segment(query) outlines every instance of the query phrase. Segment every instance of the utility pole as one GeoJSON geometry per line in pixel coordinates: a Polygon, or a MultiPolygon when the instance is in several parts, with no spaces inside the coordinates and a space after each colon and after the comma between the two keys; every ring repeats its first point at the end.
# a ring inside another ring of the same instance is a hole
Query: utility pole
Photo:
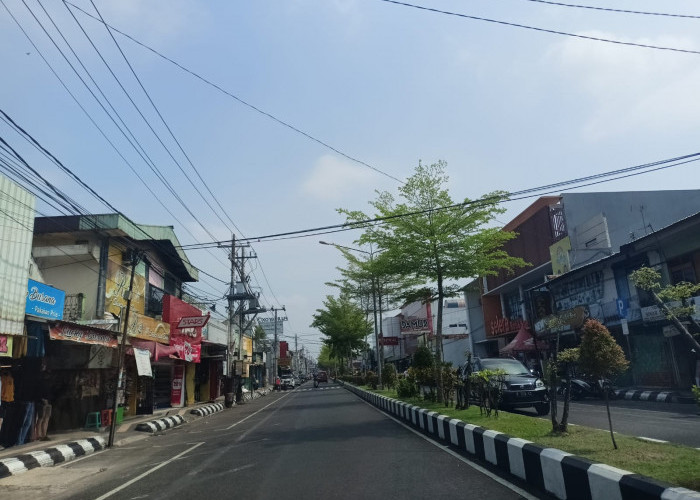
{"type": "MultiPolygon", "coordinates": [[[[274,384],[278,375],[278,359],[279,355],[278,346],[278,337],[277,320],[278,316],[277,314],[280,308],[274,308],[274,307],[270,309],[274,312],[274,333],[273,356],[273,372],[272,374],[273,378],[272,383],[274,384]]],[[[281,311],[286,311],[285,305],[281,307],[281,311]]]]}
{"type": "Polygon", "coordinates": [[[234,314],[235,270],[235,234],[232,234],[231,247],[229,258],[231,262],[231,270],[229,288],[229,292],[227,296],[228,302],[228,337],[226,357],[227,369],[227,376],[225,394],[225,403],[226,407],[231,407],[234,403],[234,396],[233,379],[235,371],[233,360],[234,344],[233,346],[234,326],[234,314]]]}
{"type": "Polygon", "coordinates": [[[113,397],[111,425],[108,442],[108,447],[112,447],[114,442],[116,427],[118,404],[118,399],[120,386],[123,381],[122,374],[126,341],[128,330],[128,323],[131,305],[131,299],[133,288],[135,269],[140,259],[140,253],[134,253],[132,260],[132,265],[128,292],[124,292],[124,297],[126,300],[126,308],[124,316],[124,322],[122,330],[122,336],[118,352],[118,357],[117,372],[113,397]]]}

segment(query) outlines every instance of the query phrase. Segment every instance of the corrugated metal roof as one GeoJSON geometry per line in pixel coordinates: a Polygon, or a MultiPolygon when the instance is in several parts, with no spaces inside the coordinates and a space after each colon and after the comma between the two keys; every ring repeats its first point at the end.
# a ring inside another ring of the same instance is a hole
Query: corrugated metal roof
{"type": "Polygon", "coordinates": [[[29,266],[31,255],[36,198],[32,194],[5,176],[0,175],[0,335],[22,335],[24,331],[24,322],[29,266]]]}

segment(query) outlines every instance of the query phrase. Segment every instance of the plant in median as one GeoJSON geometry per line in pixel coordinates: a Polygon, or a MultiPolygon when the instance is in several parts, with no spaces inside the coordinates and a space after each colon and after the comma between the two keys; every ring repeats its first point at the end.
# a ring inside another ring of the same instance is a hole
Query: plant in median
{"type": "Polygon", "coordinates": [[[378,383],[378,375],[373,372],[372,370],[366,372],[364,379],[365,384],[375,390],[377,389],[378,383]]]}
{"type": "Polygon", "coordinates": [[[396,385],[397,381],[397,374],[395,366],[392,364],[385,364],[382,371],[382,382],[385,387],[392,388],[396,385]]]}
{"type": "Polygon", "coordinates": [[[484,369],[470,375],[470,382],[480,409],[480,413],[490,417],[493,411],[495,416],[498,416],[498,408],[501,398],[503,389],[505,385],[505,373],[502,369],[494,370],[484,369]]]}
{"type": "MultiPolygon", "coordinates": [[[[606,327],[596,320],[588,319],[583,327],[581,343],[579,349],[579,367],[597,380],[604,380],[615,376],[625,371],[629,364],[622,349],[616,342],[606,327]]],[[[614,436],[610,412],[608,390],[603,391],[613,448],[618,449],[614,436]]]]}
{"type": "Polygon", "coordinates": [[[700,387],[696,385],[693,385],[691,389],[692,392],[695,400],[698,406],[700,407],[700,387]]]}

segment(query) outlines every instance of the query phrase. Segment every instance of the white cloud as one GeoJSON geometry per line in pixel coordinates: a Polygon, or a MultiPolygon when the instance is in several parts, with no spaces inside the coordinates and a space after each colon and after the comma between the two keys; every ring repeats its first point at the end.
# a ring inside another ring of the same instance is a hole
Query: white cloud
{"type": "MultiPolygon", "coordinates": [[[[652,133],[665,130],[683,130],[695,126],[700,109],[700,101],[695,97],[700,86],[700,69],[690,62],[698,56],[671,52],[568,39],[553,47],[546,59],[556,65],[568,81],[570,91],[582,93],[587,99],[587,118],[583,125],[582,133],[587,140],[593,141],[612,138],[631,133],[652,133]]],[[[653,39],[637,39],[632,41],[641,44],[692,49],[700,45],[692,39],[666,36],[653,39]]],[[[587,36],[611,39],[622,39],[617,35],[600,32],[580,33],[587,36]]]]}
{"type": "Polygon", "coordinates": [[[371,171],[366,167],[349,163],[331,155],[325,155],[318,159],[309,176],[304,181],[301,186],[303,193],[324,201],[337,201],[348,197],[361,188],[365,193],[367,185],[375,185],[378,175],[371,171]]]}

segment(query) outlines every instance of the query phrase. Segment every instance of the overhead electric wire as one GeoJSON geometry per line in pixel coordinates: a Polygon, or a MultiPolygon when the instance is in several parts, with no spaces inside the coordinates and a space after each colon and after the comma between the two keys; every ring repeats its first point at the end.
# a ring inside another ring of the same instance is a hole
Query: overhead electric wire
{"type": "MultiPolygon", "coordinates": [[[[93,47],[128,99],[164,148],[175,162],[177,162],[170,151],[165,145],[126,90],[120,80],[114,73],[109,65],[104,59],[99,51],[86,33],[88,40],[93,47]]],[[[204,230],[210,237],[215,238],[212,234],[197,217],[167,180],[155,163],[151,161],[151,168],[160,180],[191,216],[204,230]]],[[[88,88],[95,99],[97,98],[61,49],[29,6],[27,5],[26,0],[22,0],[23,4],[27,8],[46,35],[52,42],[56,48],[76,74],[84,85],[88,88]]],[[[46,10],[40,0],[36,0],[59,34],[94,83],[94,81],[80,59],[46,10]]],[[[100,92],[108,103],[109,101],[100,88],[100,92]]],[[[114,108],[110,106],[116,114],[118,114],[114,108]]],[[[95,84],[99,90],[99,85],[95,84]]],[[[144,152],[143,147],[139,144],[144,152]]]]}
{"type": "Polygon", "coordinates": [[[203,82],[235,100],[241,104],[293,131],[351,161],[364,166],[384,176],[403,184],[402,180],[389,174],[370,164],[352,156],[291,124],[252,104],[239,97],[182,65],[171,58],[166,56],[149,46],[139,41],[135,38],[95,17],[78,6],[66,0],[63,0],[65,4],[69,5],[95,20],[106,25],[112,30],[116,32],[153,53],[203,82]]]}
{"type": "Polygon", "coordinates": [[[687,49],[683,49],[617,40],[572,33],[509,22],[454,12],[408,3],[396,0],[377,0],[382,2],[425,11],[467,19],[486,22],[501,25],[552,34],[571,37],[593,41],[650,49],[677,52],[698,55],[700,55],[700,51],[687,49]]]}
{"type": "MultiPolygon", "coordinates": [[[[614,180],[672,167],[700,160],[700,152],[672,158],[596,174],[508,193],[505,201],[512,201],[529,198],[534,193],[541,193],[536,195],[541,197],[543,191],[570,186],[576,188],[601,183],[596,181],[610,177],[614,180]],[[590,181],[595,181],[588,184],[584,184],[590,181]]],[[[400,214],[332,225],[286,232],[250,238],[247,240],[256,241],[269,240],[289,236],[295,236],[304,237],[315,236],[329,232],[338,232],[358,229],[394,219],[442,211],[451,210],[502,200],[500,196],[477,199],[446,206],[400,214]]],[[[197,245],[184,245],[180,248],[191,250],[217,246],[229,243],[225,241],[216,241],[197,245]]]]}
{"type": "MultiPolygon", "coordinates": [[[[101,21],[106,29],[135,78],[163,124],[194,171],[201,182],[207,190],[213,199],[234,228],[241,232],[241,231],[226,211],[210,188],[206,181],[183,148],[181,144],[164,118],[132,66],[113,34],[110,28],[97,8],[92,0],[90,0],[101,21]]],[[[219,215],[219,214],[209,203],[205,196],[200,193],[195,184],[194,187],[212,211],[227,228],[230,232],[234,232],[219,215]]],[[[64,3],[65,8],[71,15],[84,33],[85,31],[71,9],[64,3]]]]}
{"type": "MultiPolygon", "coordinates": [[[[75,174],[59,160],[49,151],[45,148],[30,134],[15,122],[0,108],[0,113],[5,121],[9,123],[19,132],[27,137],[35,147],[45,152],[46,155],[51,157],[60,167],[66,173],[73,178],[85,189],[92,194],[114,212],[122,216],[144,235],[151,240],[155,242],[156,240],[138,224],[133,221],[101,196],[79,177],[75,174]]],[[[228,284],[228,282],[220,279],[195,266],[187,259],[190,266],[205,275],[224,284],[228,284]]],[[[83,215],[90,218],[91,214],[77,210],[74,215],[83,215]]],[[[169,252],[161,245],[156,245],[166,254],[169,252]]],[[[35,171],[27,163],[27,167],[35,171]]],[[[54,185],[48,184],[55,189],[54,185]]]]}
{"type": "MultiPolygon", "coordinates": [[[[75,21],[86,38],[117,83],[136,111],[164,149],[194,189],[224,225],[228,227],[227,223],[224,221],[197,187],[197,183],[192,180],[159,135],[133,99],[93,41],[70,9],[66,5],[66,8],[75,21]]],[[[120,53],[162,122],[189,162],[189,159],[171,130],[135,72],[133,68],[108,28],[107,29],[110,36],[115,42],[120,53]]],[[[188,210],[195,221],[197,221],[207,234],[211,235],[208,229],[192,212],[188,210]]],[[[199,176],[199,173],[191,162],[190,163],[199,176]]],[[[95,10],[99,13],[95,6],[95,10]]]]}
{"type": "Polygon", "coordinates": [[[524,0],[531,2],[565,7],[585,9],[608,12],[654,16],[658,16],[678,18],[700,19],[700,16],[654,12],[629,10],[619,9],[604,7],[591,6],[576,4],[571,4],[556,2],[545,0],[524,0]]]}
{"type": "MultiPolygon", "coordinates": [[[[122,159],[159,204],[172,216],[195,241],[198,241],[195,236],[163,202],[160,198],[143,179],[133,166],[124,156],[87,111],[61,78],[53,67],[48,61],[41,51],[4,2],[4,0],[0,0],[0,2],[51,71],[71,97],[114,150],[122,159]]],[[[138,149],[131,140],[116,122],[115,120],[68,60],[56,43],[51,37],[43,26],[38,20],[31,10],[27,7],[32,15],[42,28],[54,45],[71,67],[83,84],[102,108],[103,110],[137,153],[154,172],[159,179],[169,188],[177,200],[179,197],[162,175],[133,134],[125,125],[126,128],[139,146],[138,149]],[[143,152],[139,151],[139,147],[143,152]]],[[[182,199],[178,200],[184,205],[182,199]]]]}

